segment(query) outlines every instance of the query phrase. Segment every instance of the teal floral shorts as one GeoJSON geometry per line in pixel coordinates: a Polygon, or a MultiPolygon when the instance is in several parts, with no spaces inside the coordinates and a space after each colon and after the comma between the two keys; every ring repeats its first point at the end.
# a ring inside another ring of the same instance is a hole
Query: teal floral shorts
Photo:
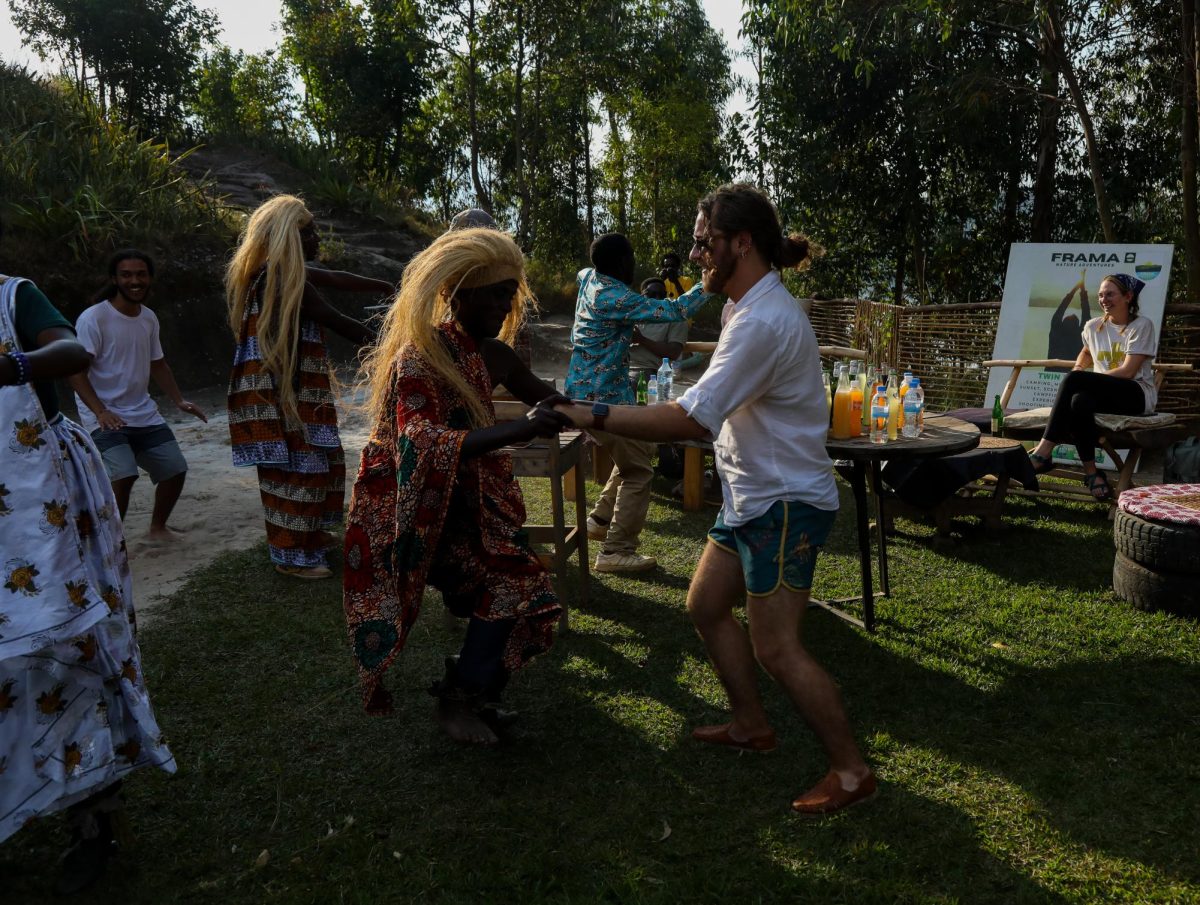
{"type": "Polygon", "coordinates": [[[725,524],[722,511],[708,535],[710,541],[740,558],[748,595],[753,596],[768,596],[783,586],[793,590],[807,590],[811,588],[818,552],[827,539],[836,517],[836,511],[821,510],[804,503],[793,501],[776,501],[766,513],[743,525],[732,527],[725,524]]]}

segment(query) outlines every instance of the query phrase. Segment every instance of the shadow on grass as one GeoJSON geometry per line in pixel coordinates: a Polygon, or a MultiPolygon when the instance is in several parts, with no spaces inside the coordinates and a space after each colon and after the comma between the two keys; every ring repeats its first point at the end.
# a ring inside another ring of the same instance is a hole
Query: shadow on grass
{"type": "MultiPolygon", "coordinates": [[[[823,772],[820,753],[775,691],[768,693],[773,712],[790,739],[781,756],[752,758],[691,745],[686,731],[699,712],[720,699],[683,614],[597,584],[592,608],[575,612],[577,626],[546,657],[514,679],[511,700],[524,716],[513,743],[495,752],[455,748],[437,732],[423,687],[459,639],[428,606],[391,681],[399,705],[392,719],[369,719],[359,708],[336,587],[301,585],[263,571],[256,552],[226,558],[203,572],[158,613],[143,637],[150,687],[182,769],[175,779],[141,774],[127,786],[139,844],[106,880],[95,902],[552,902],[807,901],[894,902],[946,897],[963,901],[1058,901],[1055,896],[982,847],[969,817],[953,807],[890,785],[878,804],[817,824],[789,815],[786,802],[823,772]]],[[[42,902],[63,833],[61,820],[49,819],[21,832],[0,854],[7,902],[42,902]]]]}

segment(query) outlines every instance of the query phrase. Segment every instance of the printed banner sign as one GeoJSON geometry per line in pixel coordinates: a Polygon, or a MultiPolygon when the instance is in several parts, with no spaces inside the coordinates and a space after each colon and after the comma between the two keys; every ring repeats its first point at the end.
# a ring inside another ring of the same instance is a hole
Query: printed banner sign
{"type": "MultiPolygon", "coordinates": [[[[1150,319],[1160,339],[1173,253],[1173,245],[1140,245],[1024,243],[1011,246],[993,358],[1000,359],[1075,359],[1082,348],[1081,330],[1086,321],[1103,315],[1096,298],[1101,280],[1111,273],[1129,273],[1146,283],[1139,296],[1140,314],[1150,319]]],[[[1052,406],[1065,369],[1024,368],[1008,405],[1022,410],[1052,406]]],[[[1009,375],[1007,369],[997,367],[989,376],[985,407],[1002,391],[1009,375]]],[[[1055,458],[1074,463],[1078,458],[1074,449],[1060,446],[1055,451],[1055,458]]],[[[1110,468],[1114,465],[1098,450],[1097,465],[1110,468]]]]}

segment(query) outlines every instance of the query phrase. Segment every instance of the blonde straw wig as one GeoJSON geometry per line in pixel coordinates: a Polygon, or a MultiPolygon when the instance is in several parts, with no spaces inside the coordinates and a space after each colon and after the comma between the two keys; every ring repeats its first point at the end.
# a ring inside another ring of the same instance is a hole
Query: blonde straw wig
{"type": "Polygon", "coordinates": [[[257,340],[263,365],[274,378],[285,426],[292,430],[302,430],[293,379],[298,363],[299,314],[305,286],[305,259],[299,231],[314,219],[301,199],[290,195],[279,195],[262,204],[252,215],[226,272],[225,287],[230,326],[235,336],[239,334],[251,289],[260,272],[265,269],[257,327],[257,340]]]}
{"type": "Polygon", "coordinates": [[[377,344],[363,361],[363,382],[370,387],[369,408],[376,419],[395,417],[387,411],[394,366],[402,350],[410,343],[429,363],[433,372],[467,401],[473,427],[485,427],[490,421],[485,405],[454,364],[447,347],[438,337],[438,326],[454,316],[452,298],[460,288],[476,288],[512,279],[518,282],[517,292],[499,338],[512,345],[529,310],[536,305],[525,278],[523,254],[510,236],[490,228],[472,228],[445,233],[409,262],[404,272],[399,291],[382,324],[377,344]]]}

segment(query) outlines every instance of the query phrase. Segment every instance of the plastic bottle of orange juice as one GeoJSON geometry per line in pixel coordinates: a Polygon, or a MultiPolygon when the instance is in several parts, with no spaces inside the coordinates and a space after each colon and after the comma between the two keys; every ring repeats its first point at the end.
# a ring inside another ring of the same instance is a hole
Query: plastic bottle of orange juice
{"type": "Polygon", "coordinates": [[[859,377],[854,368],[856,362],[851,365],[850,386],[850,434],[852,438],[862,436],[863,429],[864,391],[859,377]]]}
{"type": "Polygon", "coordinates": [[[839,366],[837,387],[833,400],[833,411],[832,434],[834,439],[844,440],[851,438],[851,386],[845,369],[839,366]]]}
{"type": "Polygon", "coordinates": [[[909,388],[909,384],[913,376],[913,372],[909,371],[904,371],[902,377],[898,393],[898,397],[900,402],[900,416],[898,426],[902,431],[905,422],[903,410],[903,402],[909,388]]]}

